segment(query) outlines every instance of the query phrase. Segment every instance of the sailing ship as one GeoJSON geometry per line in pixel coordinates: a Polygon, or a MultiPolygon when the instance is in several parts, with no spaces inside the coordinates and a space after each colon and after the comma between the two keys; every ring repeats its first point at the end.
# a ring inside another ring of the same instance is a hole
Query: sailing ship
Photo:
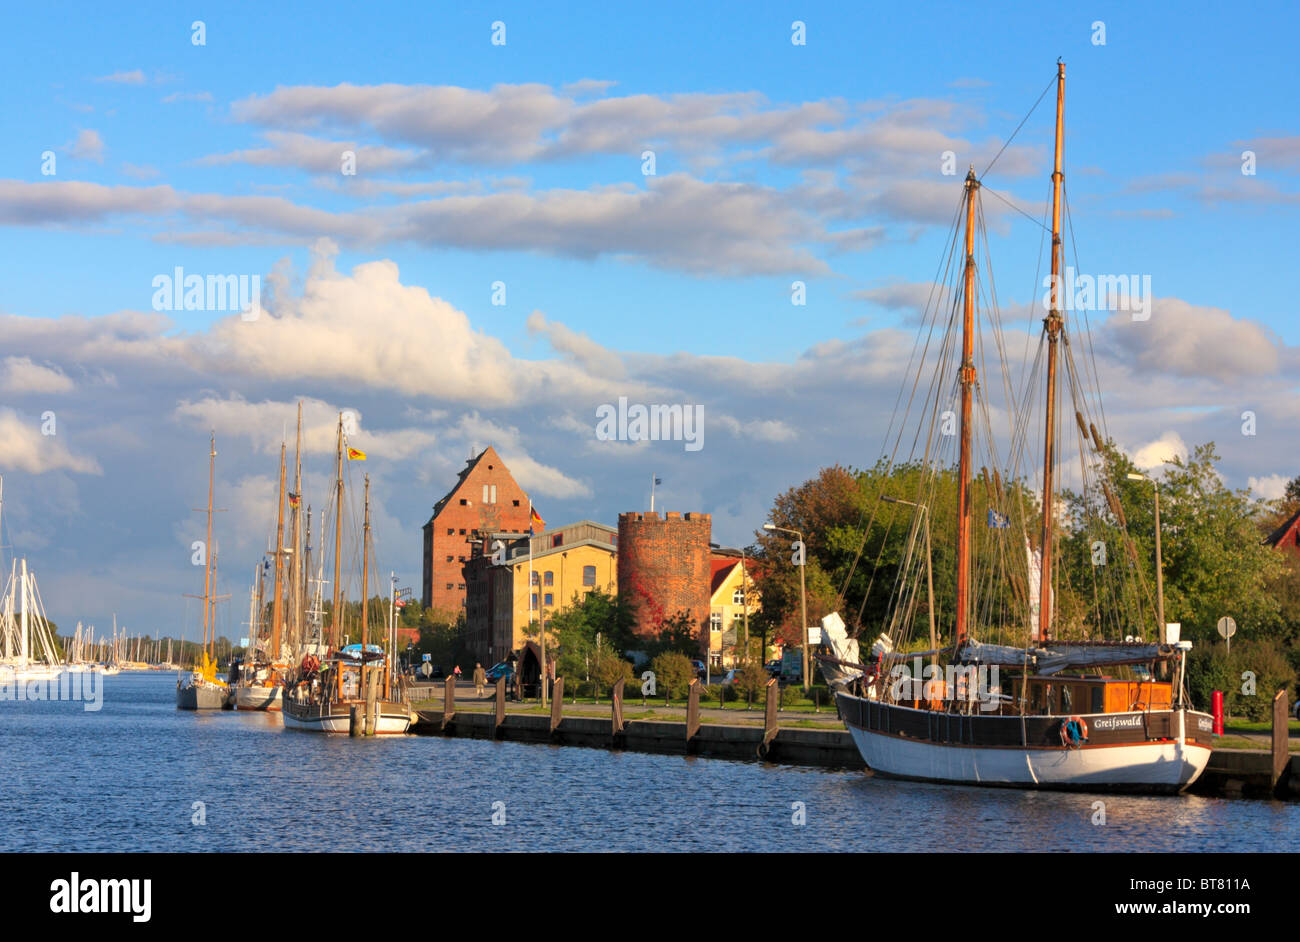
{"type": "MultiPolygon", "coordinates": [[[[1051,213],[1051,277],[1039,353],[1018,394],[1008,369],[994,304],[989,322],[1004,377],[976,379],[977,306],[995,295],[977,290],[975,235],[984,180],[968,172],[948,254],[950,287],[927,313],[913,361],[917,365],[915,393],[930,374],[912,454],[901,459],[922,470],[910,500],[884,495],[883,500],[910,507],[906,548],[894,576],[883,630],[862,665],[837,612],[823,621],[832,655],[822,662],[835,688],[839,712],[869,769],[886,776],[943,783],[1051,789],[1180,792],[1197,779],[1210,758],[1212,717],[1191,708],[1183,682],[1188,641],[1180,641],[1178,626],[1164,624],[1162,595],[1152,605],[1119,502],[1098,421],[1105,422],[1093,376],[1075,361],[1062,309],[1062,220],[1065,69],[1058,61],[1051,213]],[[1075,525],[1100,528],[1127,550],[1130,566],[1099,563],[1094,549],[1089,594],[1099,603],[1090,617],[1055,610],[1062,574],[1058,467],[1063,375],[1073,402],[1079,457],[1083,501],[1073,503],[1075,525]],[[956,600],[950,644],[936,630],[928,514],[943,467],[951,474],[952,455],[959,448],[956,464],[956,600]],[[1021,471],[1040,394],[1044,422],[1039,508],[1021,471]],[[1010,443],[1001,462],[991,416],[1008,415],[1010,443]],[[973,506],[982,501],[988,514],[988,535],[972,534],[973,506]],[[994,474],[975,469],[974,437],[981,435],[994,474]],[[960,411],[955,434],[935,434],[952,405],[960,411]],[[1007,397],[1003,407],[988,402],[993,394],[1007,397]],[[912,641],[928,621],[929,637],[912,641]],[[957,245],[964,222],[964,257],[957,245]]],[[[886,467],[900,465],[897,444],[886,467]]],[[[908,399],[897,443],[913,405],[908,399]]]]}
{"type": "MultiPolygon", "coordinates": [[[[0,601],[0,632],[3,647],[0,656],[0,671],[7,682],[22,682],[57,678],[64,670],[35,580],[35,575],[28,570],[27,559],[11,559],[11,570],[3,597],[0,601]]],[[[0,478],[0,512],[3,507],[3,478],[0,478]]]]}
{"type": "Polygon", "coordinates": [[[207,526],[207,539],[204,545],[204,591],[202,596],[204,624],[203,644],[191,670],[178,675],[176,690],[177,709],[192,710],[210,710],[228,708],[230,692],[228,684],[217,676],[217,662],[215,656],[215,625],[213,617],[216,599],[213,594],[215,555],[212,542],[213,493],[215,469],[215,435],[210,440],[210,462],[208,499],[206,512],[207,526]]]}
{"type": "Polygon", "coordinates": [[[281,709],[284,728],[327,733],[402,734],[408,731],[412,715],[402,680],[395,671],[391,636],[388,651],[379,645],[369,643],[369,593],[371,546],[369,475],[365,479],[362,548],[360,643],[341,646],[343,603],[341,582],[342,526],[345,492],[343,472],[344,450],[343,417],[339,415],[336,462],[333,603],[328,647],[321,651],[319,634],[314,642],[301,644],[301,659],[286,685],[281,709]]]}

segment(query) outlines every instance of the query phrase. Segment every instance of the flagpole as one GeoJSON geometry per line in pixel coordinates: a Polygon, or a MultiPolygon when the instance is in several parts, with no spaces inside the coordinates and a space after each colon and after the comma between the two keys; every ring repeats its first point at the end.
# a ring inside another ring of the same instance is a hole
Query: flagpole
{"type": "Polygon", "coordinates": [[[653,513],[654,511],[655,493],[655,487],[656,479],[654,473],[652,473],[652,489],[650,507],[650,512],[653,513]]]}

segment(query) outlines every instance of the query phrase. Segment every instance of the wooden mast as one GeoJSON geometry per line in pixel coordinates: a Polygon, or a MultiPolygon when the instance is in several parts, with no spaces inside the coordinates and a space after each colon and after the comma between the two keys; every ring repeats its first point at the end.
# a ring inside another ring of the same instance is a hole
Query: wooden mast
{"type": "Polygon", "coordinates": [[[958,475],[958,507],[956,611],[955,644],[960,645],[968,636],[970,569],[971,518],[970,499],[972,419],[972,402],[976,373],[973,360],[975,271],[974,246],[974,199],[979,183],[971,168],[966,179],[966,213],[965,244],[966,258],[964,275],[962,360],[959,370],[961,397],[960,453],[958,475]]]}
{"type": "Polygon", "coordinates": [[[300,583],[302,574],[301,546],[302,526],[301,501],[302,486],[301,477],[301,450],[302,404],[299,400],[295,452],[295,471],[294,486],[290,503],[291,517],[291,527],[293,536],[289,578],[290,606],[290,646],[294,648],[301,643],[303,634],[302,619],[304,607],[300,583]]]}
{"type": "Polygon", "coordinates": [[[361,634],[362,654],[363,662],[368,639],[368,576],[370,533],[369,478],[366,473],[364,483],[363,561],[361,603],[361,634]]]}
{"type": "Polygon", "coordinates": [[[204,649],[205,659],[211,657],[211,643],[210,639],[211,615],[212,539],[212,522],[215,457],[215,434],[210,436],[210,464],[209,487],[207,507],[207,532],[204,547],[205,569],[204,602],[204,649]]]}
{"type": "Polygon", "coordinates": [[[269,653],[270,662],[274,663],[280,655],[284,615],[283,604],[284,550],[283,546],[284,532],[284,515],[286,472],[286,446],[282,441],[279,476],[279,486],[277,510],[277,525],[275,551],[275,566],[271,649],[269,653]]]}
{"type": "Polygon", "coordinates": [[[331,622],[330,641],[331,650],[338,650],[340,638],[341,600],[340,596],[341,548],[341,527],[344,486],[342,475],[343,447],[343,420],[340,412],[337,429],[335,542],[334,565],[333,603],[331,622]]]}
{"type": "Polygon", "coordinates": [[[1063,326],[1063,319],[1060,309],[1060,287],[1062,246],[1061,231],[1061,215],[1064,89],[1065,65],[1058,61],[1056,122],[1054,156],[1050,301],[1049,313],[1043,321],[1048,340],[1041,542],[1039,640],[1051,639],[1054,483],[1056,400],[1058,345],[1063,326]]]}

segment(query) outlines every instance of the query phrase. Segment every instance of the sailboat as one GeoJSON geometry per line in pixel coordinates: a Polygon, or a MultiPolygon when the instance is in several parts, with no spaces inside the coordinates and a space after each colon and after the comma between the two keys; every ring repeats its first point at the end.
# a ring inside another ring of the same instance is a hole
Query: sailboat
{"type": "Polygon", "coordinates": [[[307,650],[289,681],[283,698],[282,717],[285,728],[327,733],[402,734],[408,731],[412,714],[395,669],[392,652],[369,642],[368,599],[371,544],[369,477],[365,477],[364,518],[362,534],[361,643],[340,647],[343,605],[341,589],[342,512],[344,497],[343,465],[344,445],[342,414],[338,423],[335,507],[334,585],[329,647],[322,658],[307,650]]]}
{"type": "Polygon", "coordinates": [[[214,655],[215,639],[215,626],[212,617],[216,599],[212,594],[215,557],[212,540],[213,495],[216,451],[214,435],[210,441],[210,467],[207,511],[207,540],[204,546],[205,579],[202,599],[204,611],[204,632],[203,645],[192,669],[178,676],[176,690],[176,708],[187,710],[210,710],[227,708],[230,692],[228,684],[217,677],[217,662],[214,655]]]}
{"type": "MultiPolygon", "coordinates": [[[[64,669],[59,657],[51,628],[46,618],[34,575],[28,569],[26,558],[11,560],[11,571],[3,597],[0,601],[0,634],[3,647],[0,656],[0,671],[8,682],[23,682],[56,678],[64,669]],[[15,616],[15,597],[17,597],[17,612],[15,616]]],[[[0,512],[3,508],[3,478],[0,476],[0,512]]]]}
{"type": "MultiPolygon", "coordinates": [[[[1065,66],[1058,61],[1051,230],[1051,280],[1038,357],[1019,391],[1009,376],[995,308],[989,320],[1004,378],[976,377],[976,306],[994,295],[977,291],[975,233],[983,180],[968,172],[948,254],[951,288],[918,338],[915,392],[926,390],[919,426],[912,448],[911,467],[922,469],[910,499],[887,495],[882,500],[910,507],[905,555],[894,576],[885,622],[868,664],[853,663],[838,612],[823,621],[834,656],[823,660],[835,685],[838,710],[869,769],[887,776],[941,783],[1069,790],[1179,793],[1198,778],[1211,756],[1212,717],[1190,707],[1183,680],[1189,642],[1180,640],[1178,626],[1163,624],[1163,600],[1152,606],[1123,513],[1114,495],[1111,466],[1096,422],[1105,422],[1094,378],[1076,363],[1063,313],[1061,277],[1065,66]],[[1071,525],[1098,529],[1127,550],[1129,560],[1111,560],[1094,550],[1088,595],[1100,602],[1088,616],[1056,611],[1063,571],[1057,459],[1063,424],[1077,435],[1084,512],[1073,515],[1071,525]],[[951,450],[956,448],[956,598],[951,639],[940,638],[936,626],[928,518],[943,465],[951,475],[951,450]],[[1021,476],[1021,458],[1032,440],[1043,440],[1040,499],[1021,476]],[[994,473],[976,467],[973,436],[980,434],[994,473]],[[1074,423],[1061,419],[1062,374],[1075,407],[1074,423]],[[989,528],[972,533],[973,504],[983,502],[989,528]],[[991,417],[1004,415],[1011,426],[1000,450],[991,417]],[[942,420],[956,418],[949,406],[958,406],[960,425],[945,435],[942,420]],[[1043,438],[1030,428],[1041,396],[1043,438]],[[993,394],[1006,396],[1005,407],[988,403],[993,394]],[[964,257],[956,244],[964,221],[964,257]]],[[[1086,321],[1072,345],[1087,353],[1086,321]]],[[[897,444],[887,467],[899,467],[897,444]]]]}

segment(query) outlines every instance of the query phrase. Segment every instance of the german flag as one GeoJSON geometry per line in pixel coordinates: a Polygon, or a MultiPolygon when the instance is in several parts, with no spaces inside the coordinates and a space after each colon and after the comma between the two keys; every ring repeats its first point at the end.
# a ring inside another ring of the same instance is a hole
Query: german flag
{"type": "Polygon", "coordinates": [[[538,530],[544,530],[544,522],[536,510],[530,506],[530,528],[534,528],[538,530]]]}
{"type": "Polygon", "coordinates": [[[300,504],[300,495],[290,492],[288,495],[288,499],[291,506],[297,508],[300,504]]]}
{"type": "Polygon", "coordinates": [[[366,453],[358,449],[349,446],[347,450],[349,460],[363,461],[367,459],[366,453]]]}

